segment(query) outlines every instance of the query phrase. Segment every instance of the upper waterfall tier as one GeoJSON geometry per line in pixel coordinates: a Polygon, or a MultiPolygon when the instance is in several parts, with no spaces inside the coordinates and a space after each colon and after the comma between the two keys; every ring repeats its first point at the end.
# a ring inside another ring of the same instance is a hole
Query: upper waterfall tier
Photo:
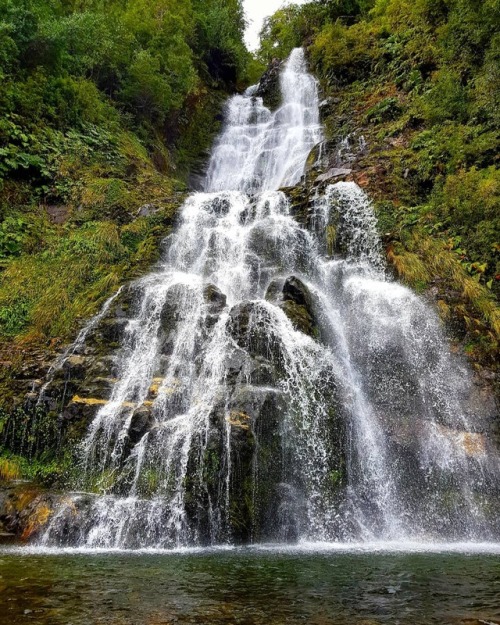
{"type": "Polygon", "coordinates": [[[299,48],[294,50],[286,63],[280,78],[283,105],[274,113],[264,106],[262,99],[253,95],[255,88],[251,88],[243,95],[235,95],[228,103],[224,130],[214,149],[208,168],[205,190],[211,192],[227,190],[238,190],[250,195],[295,184],[301,177],[307,157],[311,149],[322,139],[322,131],[319,121],[318,92],[316,79],[308,73],[303,49],[299,48]]]}

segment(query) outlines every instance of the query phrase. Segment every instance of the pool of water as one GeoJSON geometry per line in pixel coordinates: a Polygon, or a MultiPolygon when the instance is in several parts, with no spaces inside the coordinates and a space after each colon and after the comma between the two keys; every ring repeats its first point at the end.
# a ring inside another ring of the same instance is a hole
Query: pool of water
{"type": "Polygon", "coordinates": [[[458,547],[429,550],[416,547],[409,552],[401,546],[387,547],[364,546],[358,547],[251,548],[169,552],[100,552],[33,550],[5,547],[0,552],[0,625],[37,623],[43,625],[172,625],[176,624],[245,625],[372,625],[384,623],[407,625],[433,624],[476,625],[500,622],[500,549],[458,547]]]}

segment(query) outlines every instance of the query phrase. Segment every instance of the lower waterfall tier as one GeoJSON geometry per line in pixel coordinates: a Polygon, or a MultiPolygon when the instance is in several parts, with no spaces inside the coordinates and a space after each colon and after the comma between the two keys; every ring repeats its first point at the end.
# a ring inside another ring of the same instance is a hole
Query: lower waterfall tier
{"type": "Polygon", "coordinates": [[[388,539],[489,540],[500,534],[491,503],[499,494],[498,457],[484,432],[489,423],[464,365],[450,353],[435,314],[417,295],[385,277],[373,212],[367,196],[353,183],[337,183],[317,197],[305,226],[293,219],[293,207],[282,192],[270,192],[251,198],[237,192],[192,195],[185,204],[177,232],[170,238],[163,266],[121,292],[45,387],[44,403],[72,396],[62,415],[67,426],[87,418],[87,433],[79,450],[78,494],[61,499],[40,541],[47,545],[83,545],[91,547],[168,547],[230,543],[388,539]],[[98,376],[112,366],[111,378],[98,376]]]}

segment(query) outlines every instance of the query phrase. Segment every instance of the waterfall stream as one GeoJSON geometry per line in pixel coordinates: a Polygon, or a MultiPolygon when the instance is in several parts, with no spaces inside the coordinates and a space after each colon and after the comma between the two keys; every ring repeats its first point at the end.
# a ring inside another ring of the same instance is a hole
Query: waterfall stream
{"type": "Polygon", "coordinates": [[[278,189],[299,183],[309,151],[322,140],[316,81],[307,71],[303,50],[294,49],[281,74],[282,107],[272,113],[252,89],[229,100],[223,131],[213,150],[206,177],[205,192],[191,195],[182,207],[178,226],[167,242],[161,267],[135,283],[136,303],[118,356],[119,370],[108,402],[96,413],[81,446],[81,490],[100,490],[100,495],[76,494],[58,510],[42,539],[42,544],[76,544],[91,547],[169,547],[251,541],[418,540],[482,540],[494,538],[499,529],[488,509],[488,499],[498,480],[497,457],[477,423],[469,400],[473,383],[465,364],[451,354],[435,312],[420,297],[387,277],[375,217],[368,196],[352,181],[330,185],[315,198],[310,229],[298,223],[288,196],[278,189]],[[330,253],[332,235],[341,254],[330,253]]]}

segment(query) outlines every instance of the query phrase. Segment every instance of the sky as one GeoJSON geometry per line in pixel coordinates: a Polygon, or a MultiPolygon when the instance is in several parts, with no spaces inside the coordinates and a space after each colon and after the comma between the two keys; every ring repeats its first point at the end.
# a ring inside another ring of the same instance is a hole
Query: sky
{"type": "MultiPolygon", "coordinates": [[[[259,40],[258,36],[263,24],[265,17],[271,15],[282,6],[290,3],[283,0],[244,0],[244,5],[247,19],[250,23],[246,33],[246,43],[250,50],[255,50],[258,46],[259,40]]],[[[295,3],[300,4],[305,0],[295,0],[295,3]]]]}

